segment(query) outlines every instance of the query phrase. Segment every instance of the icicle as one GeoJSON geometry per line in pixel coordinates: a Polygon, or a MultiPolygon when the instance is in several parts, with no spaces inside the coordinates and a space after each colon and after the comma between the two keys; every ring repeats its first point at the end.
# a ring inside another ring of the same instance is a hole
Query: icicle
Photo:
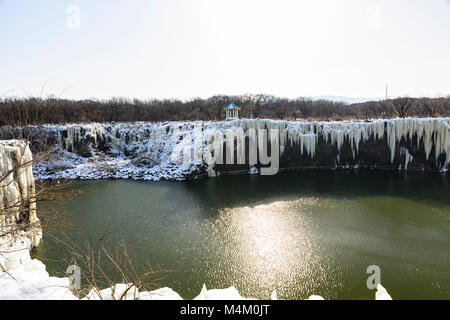
{"type": "Polygon", "coordinates": [[[408,164],[413,161],[413,156],[411,155],[410,154],[409,150],[403,147],[402,147],[400,151],[400,154],[405,156],[405,162],[404,169],[407,170],[408,170],[408,164]]]}
{"type": "Polygon", "coordinates": [[[359,121],[313,122],[264,120],[256,119],[241,119],[233,121],[213,122],[176,122],[154,123],[140,123],[65,125],[48,125],[42,127],[42,131],[52,132],[59,147],[72,151],[77,144],[86,144],[95,151],[101,141],[106,141],[111,151],[122,152],[126,149],[131,150],[133,154],[147,153],[155,159],[159,159],[170,154],[174,144],[171,139],[177,130],[185,130],[191,134],[196,126],[200,126],[203,133],[208,130],[217,130],[224,133],[228,130],[234,132],[241,129],[245,132],[250,129],[254,129],[256,133],[264,129],[278,129],[281,155],[285,152],[289,146],[297,148],[296,154],[312,158],[317,156],[319,142],[335,147],[338,155],[336,159],[340,162],[343,156],[343,150],[344,144],[350,148],[349,152],[355,160],[360,151],[362,144],[372,139],[381,143],[387,141],[392,163],[396,160],[397,148],[407,148],[407,152],[401,150],[402,162],[405,155],[405,169],[411,162],[412,158],[409,151],[417,148],[423,148],[427,160],[433,155],[436,159],[437,165],[444,169],[450,165],[450,118],[440,119],[409,119],[377,120],[369,122],[359,121]]]}

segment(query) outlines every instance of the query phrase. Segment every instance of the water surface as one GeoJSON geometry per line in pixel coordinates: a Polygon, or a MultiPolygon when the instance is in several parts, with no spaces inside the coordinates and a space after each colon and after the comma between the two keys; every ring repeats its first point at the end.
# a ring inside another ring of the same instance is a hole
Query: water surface
{"type": "MultiPolygon", "coordinates": [[[[215,179],[174,183],[169,182],[101,181],[74,182],[69,186],[84,191],[81,195],[59,202],[62,214],[69,216],[83,234],[71,233],[73,240],[81,245],[87,238],[94,247],[99,238],[108,238],[108,245],[122,241],[136,254],[137,264],[149,263],[167,271],[152,279],[154,288],[167,286],[175,290],[184,298],[194,298],[200,291],[204,282],[208,288],[223,288],[235,285],[243,296],[268,299],[272,290],[276,289],[280,299],[303,299],[315,293],[329,299],[374,299],[374,292],[366,288],[367,266],[378,265],[381,269],[381,281],[395,299],[450,299],[450,196],[449,177],[445,175],[422,173],[407,174],[392,172],[316,172],[282,174],[270,177],[252,176],[222,176],[215,179]]],[[[61,261],[66,248],[46,237],[34,255],[45,261],[51,274],[56,274],[65,268],[61,261]]],[[[43,203],[40,207],[42,215],[49,207],[43,203]]]]}

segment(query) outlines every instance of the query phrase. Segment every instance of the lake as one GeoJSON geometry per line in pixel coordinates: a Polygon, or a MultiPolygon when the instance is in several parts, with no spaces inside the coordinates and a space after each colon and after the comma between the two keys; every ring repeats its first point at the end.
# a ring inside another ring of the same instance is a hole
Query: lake
{"type": "MultiPolygon", "coordinates": [[[[160,271],[150,279],[152,289],[168,286],[188,300],[198,295],[204,282],[208,288],[224,288],[234,285],[242,296],[268,299],[273,289],[277,289],[278,299],[304,299],[313,294],[329,299],[374,299],[375,292],[366,288],[367,266],[376,265],[381,268],[381,281],[394,299],[450,299],[450,176],[436,173],[409,173],[374,171],[308,171],[270,176],[220,176],[214,179],[180,182],[142,182],[122,180],[73,181],[66,188],[82,191],[76,196],[53,203],[39,203],[39,215],[43,216],[56,205],[60,214],[70,219],[76,232],[70,232],[69,237],[81,247],[87,240],[95,248],[102,237],[109,249],[122,242],[133,252],[136,265],[143,266],[146,262],[160,271]]],[[[62,257],[67,257],[66,247],[47,236],[44,227],[44,240],[33,255],[45,262],[51,275],[60,275],[67,267],[62,257]]]]}

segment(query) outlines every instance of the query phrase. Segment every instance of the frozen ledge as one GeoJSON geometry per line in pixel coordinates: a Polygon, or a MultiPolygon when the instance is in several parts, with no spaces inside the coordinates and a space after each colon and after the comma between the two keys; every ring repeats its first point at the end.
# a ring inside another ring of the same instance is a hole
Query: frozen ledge
{"type": "MultiPolygon", "coordinates": [[[[37,247],[42,236],[42,230],[36,213],[35,184],[32,169],[32,165],[33,157],[29,147],[29,143],[21,140],[0,140],[0,247],[7,244],[13,245],[17,237],[26,235],[27,239],[26,243],[31,247],[37,247]],[[27,218],[23,222],[23,217],[27,218]],[[20,229],[17,225],[20,224],[20,229]]],[[[20,246],[24,244],[23,240],[19,245],[20,246]]]]}

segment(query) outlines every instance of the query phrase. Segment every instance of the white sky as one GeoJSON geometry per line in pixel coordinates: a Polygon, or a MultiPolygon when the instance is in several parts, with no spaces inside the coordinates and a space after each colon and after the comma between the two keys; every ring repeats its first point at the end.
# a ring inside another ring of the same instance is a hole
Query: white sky
{"type": "Polygon", "coordinates": [[[143,98],[179,98],[206,97],[217,94],[265,93],[288,97],[331,95],[354,97],[380,98],[384,96],[385,84],[389,83],[391,96],[429,96],[450,95],[450,0],[312,0],[308,1],[292,0],[134,0],[59,1],[45,0],[0,0],[0,96],[11,89],[16,90],[6,95],[24,95],[23,87],[29,94],[39,95],[43,83],[48,79],[45,92],[59,95],[61,91],[70,87],[62,96],[69,98],[106,98],[116,96],[143,98]],[[78,5],[81,11],[79,29],[70,29],[67,25],[68,19],[75,16],[66,12],[68,5],[78,5]]]}

